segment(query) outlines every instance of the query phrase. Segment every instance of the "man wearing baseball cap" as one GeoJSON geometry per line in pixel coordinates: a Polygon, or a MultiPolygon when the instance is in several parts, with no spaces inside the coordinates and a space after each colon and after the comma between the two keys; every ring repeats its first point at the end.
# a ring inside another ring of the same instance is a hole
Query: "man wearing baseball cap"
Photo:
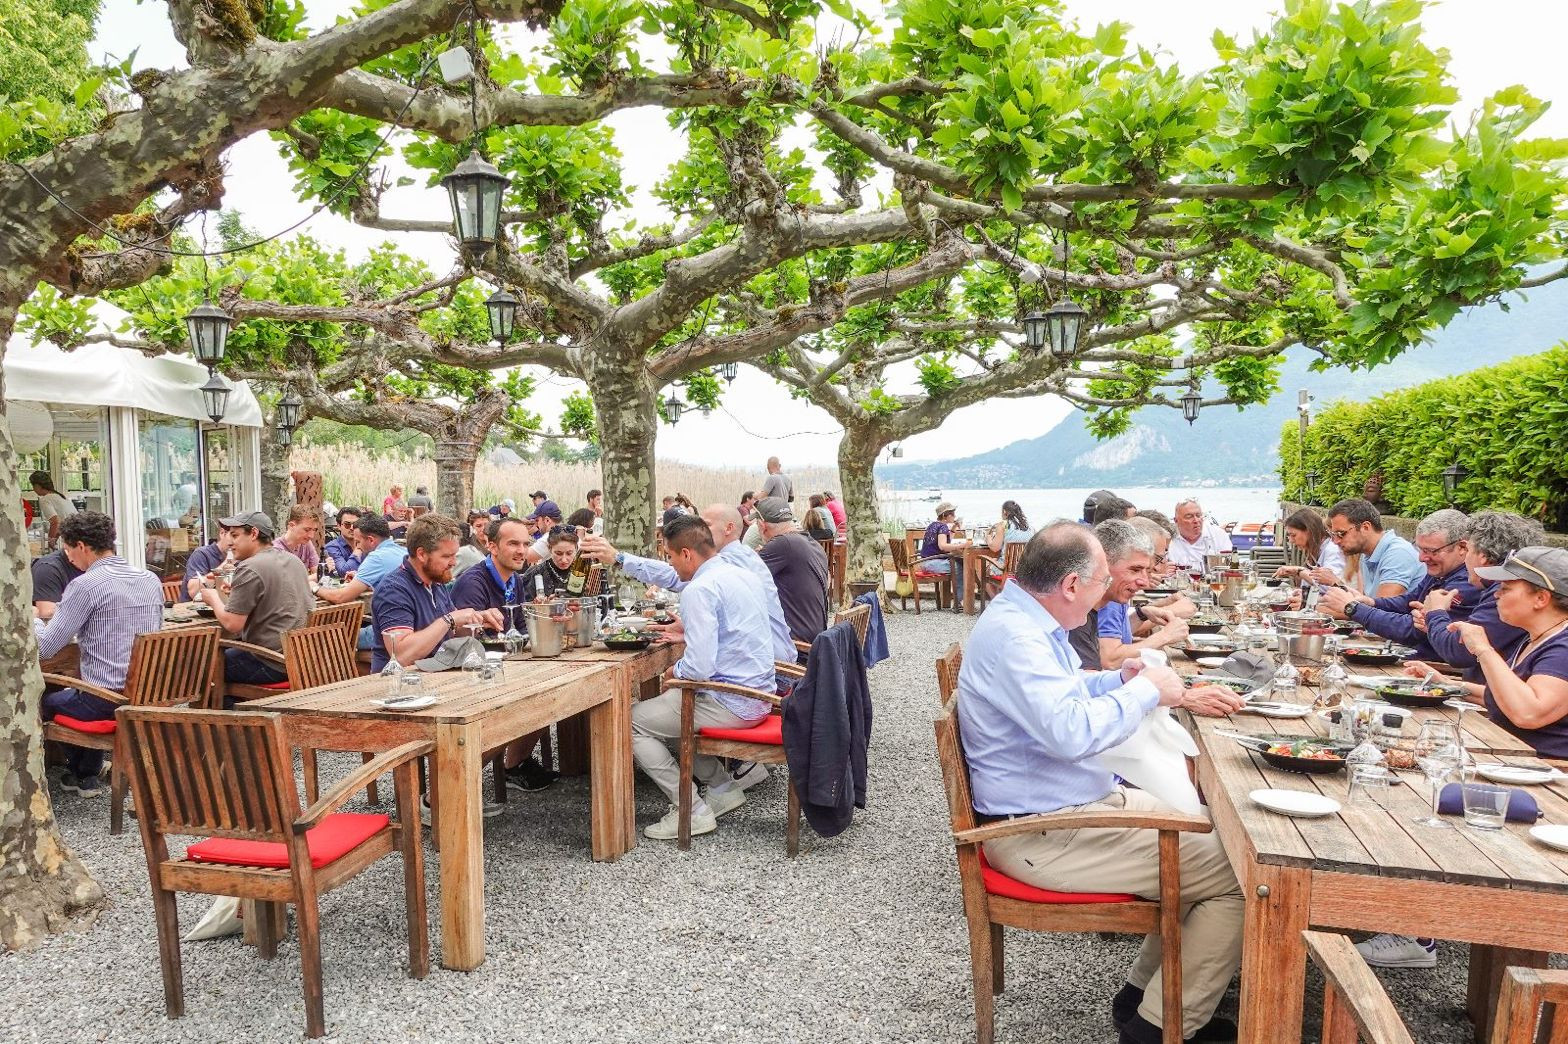
{"type": "MultiPolygon", "coordinates": [[[[305,565],[295,555],[273,545],[275,526],[267,514],[257,511],[219,519],[218,524],[230,533],[237,565],[229,592],[221,592],[204,577],[193,577],[188,586],[192,599],[213,608],[216,621],[229,632],[238,634],[242,642],[281,653],[284,632],[305,625],[314,602],[305,565]]],[[[287,681],[283,668],[241,649],[224,649],[224,681],[257,686],[287,681]]]]}
{"type": "Polygon", "coordinates": [[[803,532],[788,502],[778,497],[763,497],[755,505],[764,542],[758,554],[772,575],[792,639],[810,644],[826,626],[829,600],[828,589],[830,573],[827,557],[820,543],[803,532]]]}

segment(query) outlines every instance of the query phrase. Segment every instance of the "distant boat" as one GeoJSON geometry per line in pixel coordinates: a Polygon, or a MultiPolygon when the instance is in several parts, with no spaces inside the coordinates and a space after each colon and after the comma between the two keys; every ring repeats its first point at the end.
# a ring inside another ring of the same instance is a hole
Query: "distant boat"
{"type": "Polygon", "coordinates": [[[940,502],[943,498],[943,491],[939,488],[933,487],[927,489],[927,495],[924,499],[928,502],[940,502]]]}

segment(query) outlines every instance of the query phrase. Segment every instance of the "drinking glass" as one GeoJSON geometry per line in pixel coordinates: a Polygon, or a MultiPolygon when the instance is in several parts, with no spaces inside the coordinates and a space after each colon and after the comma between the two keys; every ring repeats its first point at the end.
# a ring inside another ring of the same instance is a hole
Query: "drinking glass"
{"type": "Polygon", "coordinates": [[[400,700],[413,700],[423,697],[426,693],[424,679],[419,669],[405,670],[398,676],[398,689],[395,697],[400,700]]]}
{"type": "Polygon", "coordinates": [[[503,633],[502,638],[505,642],[507,654],[512,655],[520,651],[526,639],[526,635],[516,628],[516,611],[521,608],[518,604],[513,603],[502,606],[508,616],[509,625],[507,631],[503,633]]]}
{"type": "Polygon", "coordinates": [[[503,682],[505,674],[503,663],[499,660],[486,657],[479,667],[476,676],[478,683],[488,687],[498,686],[503,682]]]}
{"type": "Polygon", "coordinates": [[[1465,824],[1480,830],[1500,830],[1505,822],[1509,792],[1508,788],[1483,782],[1463,782],[1461,788],[1465,824]]]}
{"type": "Polygon", "coordinates": [[[1464,750],[1457,728],[1449,721],[1429,720],[1422,723],[1414,751],[1418,765],[1424,774],[1431,789],[1431,815],[1415,818],[1416,823],[1433,828],[1447,829],[1453,826],[1438,817],[1438,805],[1443,782],[1462,766],[1464,759],[1464,750]]]}
{"type": "MultiPolygon", "coordinates": [[[[482,645],[474,644],[466,654],[461,665],[462,670],[473,680],[474,676],[482,669],[486,661],[482,645]]],[[[474,642],[479,643],[478,635],[483,625],[473,623],[466,626],[474,642]]]]}
{"type": "Polygon", "coordinates": [[[1387,808],[1391,787],[1397,780],[1382,764],[1363,764],[1352,767],[1348,795],[1348,804],[1366,811],[1387,808]]]}
{"type": "Polygon", "coordinates": [[[384,638],[389,658],[380,675],[386,685],[388,696],[392,698],[398,697],[401,693],[400,680],[404,670],[397,657],[396,648],[396,639],[390,634],[385,634],[384,638]]]}

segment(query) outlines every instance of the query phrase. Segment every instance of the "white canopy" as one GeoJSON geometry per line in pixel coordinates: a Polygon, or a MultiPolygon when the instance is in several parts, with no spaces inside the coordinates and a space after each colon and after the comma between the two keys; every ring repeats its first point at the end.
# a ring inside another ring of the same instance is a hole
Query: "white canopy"
{"type": "MultiPolygon", "coordinates": [[[[28,344],[14,338],[4,354],[5,396],[9,400],[96,406],[117,406],[205,422],[209,420],[200,390],[207,379],[206,369],[190,357],[167,355],[151,358],[137,351],[99,342],[67,353],[48,343],[28,344]]],[[[263,422],[260,406],[245,382],[232,382],[223,424],[260,428],[263,422]]]]}

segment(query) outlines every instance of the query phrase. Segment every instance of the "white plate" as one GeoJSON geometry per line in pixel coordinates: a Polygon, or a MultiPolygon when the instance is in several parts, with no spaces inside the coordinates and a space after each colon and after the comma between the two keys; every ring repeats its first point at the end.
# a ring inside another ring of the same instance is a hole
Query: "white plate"
{"type": "Polygon", "coordinates": [[[1568,826],[1557,824],[1539,824],[1529,828],[1530,835],[1550,847],[1564,851],[1568,851],[1568,826]]]}
{"type": "Polygon", "coordinates": [[[1269,703],[1261,704],[1244,704],[1239,713],[1249,713],[1271,718],[1288,719],[1298,719],[1310,716],[1314,712],[1309,705],[1288,705],[1269,703]]]}
{"type": "Polygon", "coordinates": [[[1291,816],[1309,818],[1331,815],[1340,811],[1341,806],[1337,801],[1320,794],[1291,790],[1259,789],[1250,792],[1249,796],[1254,802],[1271,811],[1291,816]]]}
{"type": "Polygon", "coordinates": [[[435,696],[428,694],[419,698],[402,700],[390,699],[372,700],[373,703],[386,709],[396,711],[412,711],[426,708],[438,702],[435,696]]]}
{"type": "Polygon", "coordinates": [[[1196,663],[1206,668],[1215,669],[1221,668],[1226,661],[1226,657],[1216,656],[1206,656],[1196,658],[1196,663]]]}
{"type": "Polygon", "coordinates": [[[1533,785],[1551,782],[1560,777],[1561,773],[1554,769],[1490,763],[1491,764],[1477,763],[1475,767],[1478,774],[1488,780],[1498,783],[1521,785],[1533,785]]]}

